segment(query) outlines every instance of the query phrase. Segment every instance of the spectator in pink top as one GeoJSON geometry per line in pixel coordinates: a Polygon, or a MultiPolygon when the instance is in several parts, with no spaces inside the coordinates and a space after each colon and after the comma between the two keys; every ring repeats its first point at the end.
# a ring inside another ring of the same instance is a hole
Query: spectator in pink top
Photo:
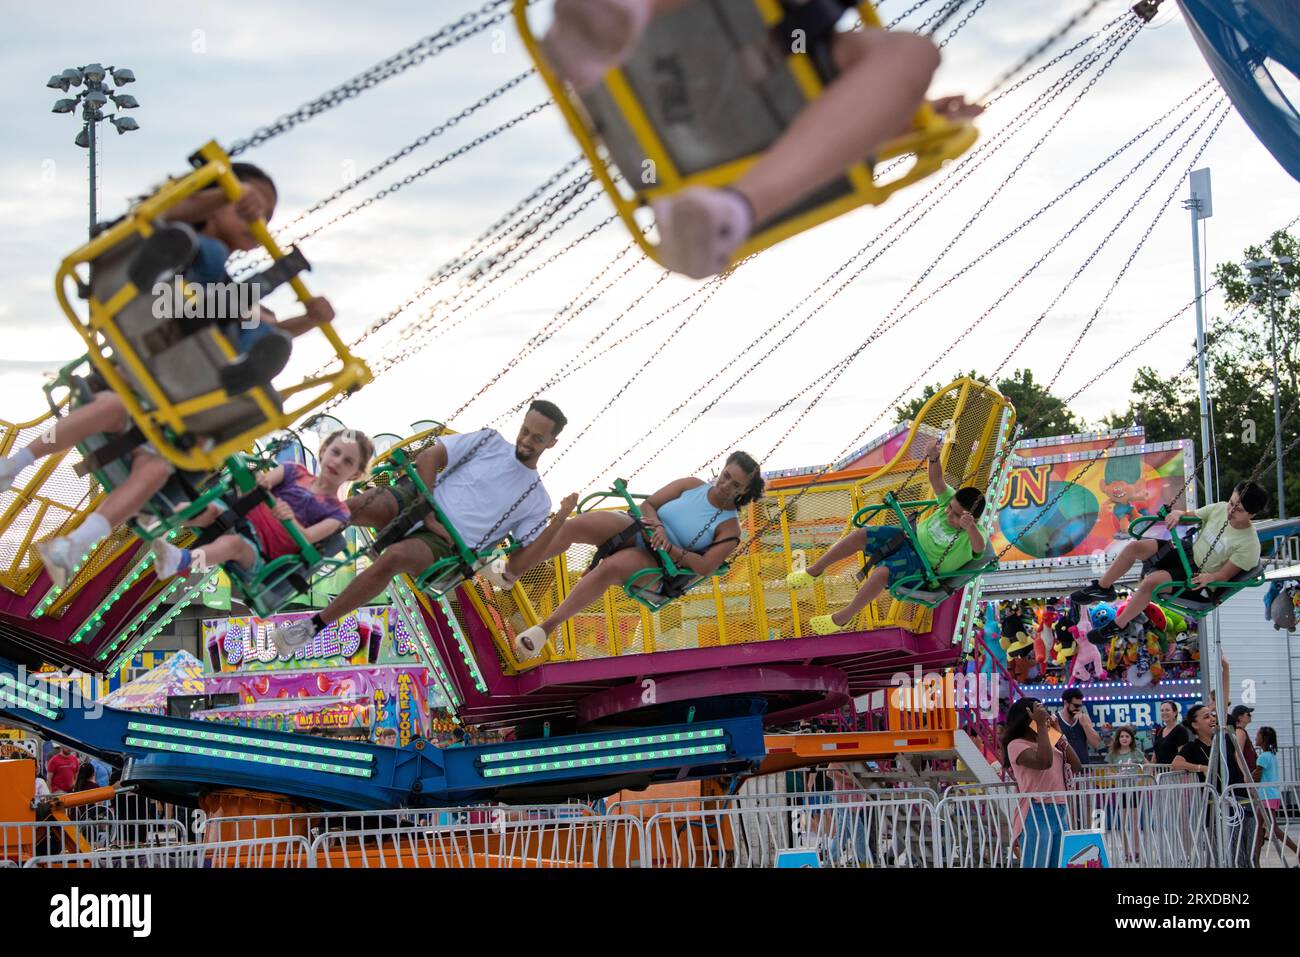
{"type": "Polygon", "coordinates": [[[1037,698],[1020,698],[1009,709],[1003,739],[1004,763],[1012,769],[1018,791],[1028,799],[1020,807],[1024,815],[1021,863],[1023,867],[1055,867],[1057,862],[1062,833],[1068,826],[1068,809],[1064,793],[1067,789],[1065,767],[1067,762],[1075,773],[1083,767],[1078,757],[1056,727],[1055,720],[1037,698]],[[1050,730],[1058,730],[1057,743],[1052,745],[1050,730]]]}

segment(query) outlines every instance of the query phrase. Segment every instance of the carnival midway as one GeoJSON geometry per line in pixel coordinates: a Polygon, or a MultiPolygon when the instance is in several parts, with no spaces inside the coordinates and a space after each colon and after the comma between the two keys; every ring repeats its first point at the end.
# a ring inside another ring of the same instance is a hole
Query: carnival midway
{"type": "Polygon", "coordinates": [[[1098,928],[1243,930],[1283,917],[1298,888],[1279,873],[1300,865],[1300,332],[1300,6],[1293,0],[881,0],[400,0],[368,6],[287,0],[273,5],[138,5],[83,24],[36,5],[6,10],[10,71],[1,324],[14,343],[0,362],[8,420],[0,421],[0,864],[14,893],[52,893],[50,927],[160,938],[159,919],[184,921],[187,870],[232,891],[297,870],[351,869],[337,889],[378,869],[492,872],[526,901],[547,891],[529,871],[727,870],[836,869],[839,891],[902,909],[963,894],[972,868],[1032,868],[1045,894],[1081,887],[1098,928]]]}

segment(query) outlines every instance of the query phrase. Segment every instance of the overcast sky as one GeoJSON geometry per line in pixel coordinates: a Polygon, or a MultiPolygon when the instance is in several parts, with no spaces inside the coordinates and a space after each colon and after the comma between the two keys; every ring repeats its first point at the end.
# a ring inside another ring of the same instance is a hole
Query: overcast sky
{"type": "MultiPolygon", "coordinates": [[[[966,369],[993,370],[1040,317],[1009,363],[1050,381],[1085,324],[1101,309],[1056,383],[1061,396],[1088,385],[1072,406],[1089,420],[1124,407],[1139,362],[1173,373],[1190,358],[1195,326],[1189,309],[1173,327],[1161,327],[1192,295],[1191,236],[1182,178],[1213,119],[1161,177],[1156,176],[1217,97],[1142,164],[1138,162],[1190,109],[1182,106],[1211,75],[1171,1],[1009,181],[1008,177],[1084,84],[1057,98],[910,229],[896,229],[832,281],[827,278],[939,181],[932,179],[790,241],[741,268],[693,313],[711,287],[618,348],[605,347],[693,293],[701,284],[675,277],[658,284],[659,269],[628,254],[604,273],[612,288],[450,423],[461,430],[481,427],[526,398],[636,298],[651,290],[600,344],[601,359],[545,391],[572,420],[545,469],[553,495],[636,472],[642,488],[694,471],[888,321],[898,323],[874,340],[788,438],[781,438],[817,389],[743,441],[770,469],[820,463],[836,457],[860,432],[885,432],[896,397],[966,369]],[[964,267],[1158,117],[1174,109],[1170,118],[975,266],[964,267]],[[803,327],[690,428],[676,435],[697,411],[818,305],[803,327]],[[783,324],[674,416],[664,418],[764,329],[789,314],[783,324]],[[995,191],[985,210],[900,308],[901,298],[995,191]],[[1155,227],[1112,295],[1106,294],[1152,222],[1155,227]],[[1105,365],[1140,341],[1143,348],[1098,380],[1105,365]],[[961,271],[961,276],[915,311],[909,307],[961,271]],[[1108,235],[1112,238],[1064,293],[1073,276],[1108,235]],[[1016,279],[1050,251],[1027,280],[1016,279]]],[[[225,146],[481,4],[464,0],[163,3],[143,0],[91,18],[45,4],[7,4],[0,179],[0,327],[10,344],[0,354],[3,418],[23,420],[39,412],[44,375],[77,354],[77,341],[50,293],[57,261],[83,239],[86,222],[86,153],[74,146],[75,120],[49,113],[58,92],[43,89],[48,75],[93,61],[133,68],[141,131],[122,136],[102,127],[101,218],[117,215],[211,137],[225,146]]],[[[332,298],[346,339],[406,300],[434,270],[577,152],[558,112],[547,107],[490,142],[305,241],[312,289],[332,298]]],[[[274,228],[530,65],[509,24],[482,34],[243,156],[273,174],[281,195],[274,228]]],[[[441,335],[336,411],[350,427],[402,433],[416,419],[447,417],[497,374],[512,356],[626,246],[629,238],[615,222],[524,283],[518,268],[481,298],[507,290],[484,309],[466,308],[446,319],[441,335]]],[[[1214,170],[1214,214],[1205,231],[1211,263],[1236,256],[1300,214],[1300,192],[1233,112],[1196,164],[1214,170]]],[[[980,93],[1084,3],[989,0],[948,47],[932,93],[980,93]]],[[[547,100],[540,81],[532,78],[321,212],[321,222],[469,140],[547,100]]],[[[1044,95],[1058,67],[997,104],[978,122],[986,141],[1044,95]]],[[[610,215],[611,205],[598,199],[527,263],[538,262],[610,215]]],[[[1128,7],[1112,1],[1053,50],[1058,52],[1128,7]]],[[[295,352],[295,370],[313,369],[320,350],[303,340],[295,352]]],[[[383,333],[359,349],[372,362],[391,350],[383,333]]],[[[417,306],[394,320],[393,332],[424,314],[417,306]]],[[[881,7],[886,19],[909,4],[892,0],[881,7]]]]}

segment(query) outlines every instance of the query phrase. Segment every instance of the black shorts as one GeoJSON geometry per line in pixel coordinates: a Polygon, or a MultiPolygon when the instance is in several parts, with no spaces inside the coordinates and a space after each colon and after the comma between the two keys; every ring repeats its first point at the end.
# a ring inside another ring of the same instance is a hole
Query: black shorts
{"type": "MultiPolygon", "coordinates": [[[[1190,570],[1185,569],[1173,541],[1162,542],[1157,551],[1143,566],[1143,578],[1156,571],[1164,571],[1170,574],[1175,584],[1184,583],[1199,574],[1200,570],[1194,558],[1193,535],[1189,533],[1183,539],[1183,547],[1190,570]]],[[[1206,601],[1213,601],[1222,596],[1209,589],[1200,589],[1195,591],[1189,591],[1182,593],[1206,601]]]]}

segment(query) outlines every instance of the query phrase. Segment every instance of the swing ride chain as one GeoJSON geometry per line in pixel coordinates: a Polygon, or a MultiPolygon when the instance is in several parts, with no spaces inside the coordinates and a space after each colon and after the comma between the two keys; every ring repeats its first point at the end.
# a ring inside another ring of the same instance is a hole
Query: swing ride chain
{"type": "Polygon", "coordinates": [[[551,106],[553,102],[548,100],[538,104],[519,115],[476,137],[435,161],[394,182],[327,221],[303,233],[291,241],[290,245],[300,243],[325,229],[391,195],[420,178],[440,168],[551,106]]]}
{"type": "Polygon", "coordinates": [[[576,318],[597,301],[615,284],[639,265],[639,260],[635,261],[600,293],[592,296],[574,311],[575,306],[603,276],[637,246],[634,241],[626,246],[590,280],[582,290],[568,301],[538,332],[531,336],[509,361],[481,388],[452,412],[448,419],[454,420],[460,415],[478,398],[491,388],[522,360],[569,322],[576,318]]]}
{"type": "MultiPolygon", "coordinates": [[[[588,172],[583,172],[553,196],[544,201],[538,209],[531,214],[534,219],[508,239],[504,247],[493,252],[486,260],[475,263],[473,271],[462,280],[460,287],[425,309],[424,315],[409,324],[399,332],[393,344],[408,341],[417,334],[430,329],[429,324],[440,307],[450,304],[505,260],[509,251],[516,248],[548,222],[594,181],[588,172]]],[[[509,264],[484,282],[484,286],[492,284],[509,268],[509,264]]],[[[553,234],[551,229],[539,242],[553,234]]]]}
{"type": "Polygon", "coordinates": [[[433,321],[432,311],[420,324],[407,330],[398,340],[412,343],[394,361],[404,361],[429,346],[435,338],[441,338],[540,270],[545,268],[616,219],[616,214],[596,224],[546,259],[534,266],[512,284],[485,301],[477,304],[474,310],[447,324],[448,320],[474,301],[477,296],[504,276],[511,268],[536,251],[552,236],[602,197],[597,193],[586,199],[558,222],[518,257],[489,279],[437,321],[433,321]],[[425,334],[420,340],[414,338],[419,331],[425,334]]]}
{"type": "MultiPolygon", "coordinates": [[[[472,104],[433,128],[397,152],[392,154],[360,175],[350,180],[337,190],[317,202],[284,225],[278,232],[283,233],[405,157],[500,97],[526,79],[534,75],[535,71],[531,69],[518,75],[472,104]]],[[[233,264],[250,255],[247,251],[237,250],[231,258],[233,264]]]]}
{"type": "MultiPolygon", "coordinates": [[[[408,341],[409,343],[403,350],[381,360],[376,369],[376,374],[385,372],[427,347],[434,340],[427,335],[420,339],[412,338],[419,332],[429,333],[436,329],[438,324],[426,325],[433,315],[428,315],[417,324],[412,324],[399,338],[397,342],[408,341]]],[[[617,216],[612,216],[591,228],[520,278],[521,281],[552,262],[614,220],[617,216]]],[[[556,232],[561,229],[599,197],[599,193],[590,198],[558,222],[531,247],[506,268],[516,264],[556,232]]],[[[332,408],[350,396],[340,395],[325,405],[325,410],[332,408]]],[[[466,305],[468,301],[462,303],[441,319],[444,322],[466,305]]],[[[547,220],[542,218],[528,230],[525,235],[534,231],[547,220]]],[[[441,331],[439,337],[456,326],[467,317],[463,317],[450,327],[441,331]]],[[[489,285],[504,274],[504,270],[486,282],[489,285]]],[[[552,214],[562,207],[556,207],[552,214]]]]}
{"type": "MultiPolygon", "coordinates": [[[[472,312],[468,313],[437,333],[440,338],[472,316],[479,313],[532,277],[618,219],[618,214],[612,214],[590,227],[582,234],[572,240],[562,248],[530,268],[510,285],[502,289],[486,300],[477,304],[472,312]]],[[[604,193],[597,192],[585,200],[537,241],[533,246],[491,279],[452,311],[449,315],[453,315],[472,302],[475,297],[504,276],[508,270],[533,253],[552,236],[587,209],[604,197],[604,193]]],[[[416,351],[423,349],[429,343],[425,342],[416,351]]]]}
{"type": "MultiPolygon", "coordinates": [[[[1079,227],[1099,209],[1140,167],[1140,163],[1134,166],[1116,183],[1071,227],[1040,255],[1038,259],[1013,282],[1011,286],[942,352],[934,360],[908,388],[912,388],[926,374],[956,347],[959,342],[979,325],[1051,256],[1066,242],[1072,237],[1079,227]]],[[[873,339],[886,330],[882,328],[876,332],[847,357],[831,367],[812,383],[803,392],[823,379],[831,377],[819,394],[799,415],[778,440],[773,451],[786,439],[820,401],[834,383],[873,339]]],[[[1178,152],[1174,154],[1157,175],[1158,180],[1210,117],[1208,115],[1193,131],[1178,152]]],[[[1178,128],[1174,127],[1157,145],[1156,149],[1169,139],[1178,128]]],[[[1010,234],[1003,241],[1041,214],[1041,210],[1010,234]]],[[[882,413],[867,426],[868,431],[884,413],[882,413]]],[[[895,399],[900,401],[906,394],[906,390],[895,399]]],[[[799,397],[797,395],[791,399],[791,403],[799,397]]],[[[912,308],[919,307],[920,303],[912,308]]]]}
{"type": "MultiPolygon", "coordinates": [[[[1003,178],[996,188],[909,288],[882,321],[882,332],[892,328],[912,314],[1075,190],[1181,107],[1181,102],[1117,149],[996,243],[960,269],[894,320],[897,311],[954,247],[1007,185],[1041,147],[1124,50],[1135,34],[1133,34],[1112,54],[1110,59],[1074,98],[1059,116],[1021,158],[1011,172],[1003,178]]],[[[1084,71],[1123,37],[1116,36],[1112,41],[1080,62],[1084,71]]],[[[1081,70],[1073,79],[1068,75],[1057,82],[1073,81],[1083,74],[1081,70]]],[[[1005,145],[1005,139],[995,149],[1005,145]]]]}
{"type": "MultiPolygon", "coordinates": [[[[1098,318],[1102,310],[1174,200],[1186,177],[1176,183],[1139,240],[1087,322],[1074,341],[1048,385],[1049,390],[1053,387],[1086,335],[1098,318]]],[[[1231,105],[1224,103],[1218,119],[1210,129],[1204,141],[1193,157],[1186,172],[1190,174],[1195,165],[1232,110],[1231,105]]],[[[1213,115],[1213,110],[1206,116],[1175,155],[1169,159],[1157,174],[1153,183],[1168,170],[1179,153],[1189,145],[1191,139],[1213,115]]],[[[1106,242],[1143,200],[1144,196],[1136,199],[1106,238],[1106,242]]],[[[1098,247],[1080,269],[1085,268],[1100,251],[1098,247]]]]}
{"type": "MultiPolygon", "coordinates": [[[[869,249],[935,193],[939,193],[939,198],[936,203],[911,222],[904,226],[900,234],[900,238],[920,222],[922,218],[952,193],[952,189],[941,189],[947,184],[948,180],[961,174],[955,185],[957,185],[970,175],[979,164],[987,160],[1010,141],[1010,135],[1001,135],[957,164],[950,174],[918,200],[877,236],[876,240],[864,247],[857,255],[869,249]],[[989,153],[980,160],[980,154],[985,147],[989,148],[989,153]]],[[[789,331],[743,374],[742,378],[763,362],[778,349],[805,324],[823,309],[851,284],[853,280],[875,261],[885,250],[881,250],[878,254],[862,266],[848,279],[844,282],[789,331]]],[[[1067,84],[1080,77],[1085,70],[1100,59],[1112,47],[1123,39],[1122,31],[1109,38],[1108,43],[1100,49],[1087,55],[1087,58],[1074,66],[1066,75],[1056,81],[1053,85],[1059,87],[1058,92],[1054,95],[1059,96],[1067,84]]],[[[788,400],[775,409],[727,446],[733,447],[782,412],[833,372],[838,366],[833,366],[820,376],[811,382],[788,400]]],[[[1045,107],[1050,100],[1040,100],[1027,106],[1004,128],[1009,130],[1013,124],[1017,124],[1032,111],[1038,112],[1045,107]]],[[[697,421],[718,401],[723,397],[723,392],[691,419],[677,434],[679,435],[697,421]]],[[[878,330],[863,343],[859,347],[846,361],[851,361],[868,345],[889,329],[883,328],[878,330]]],[[[809,301],[825,283],[823,283],[788,312],[787,316],[809,301]]],[[[935,290],[896,321],[900,321],[935,295],[940,290],[935,290]]],[[[846,262],[825,281],[830,281],[852,263],[856,256],[846,262]]],[[[1043,212],[1041,211],[1017,228],[1022,229],[1043,212]]],[[[1014,231],[1001,241],[1008,241],[1017,231],[1014,231]]],[[[1080,181],[1088,178],[1091,174],[1086,174],[1080,181]]],[[[986,255],[998,247],[994,246],[986,255]]],[[[707,461],[701,468],[707,467],[707,461]]],[[[1077,183],[1071,189],[1078,187],[1077,183]]],[[[1113,56],[1110,62],[1114,62],[1113,56]]]]}
{"type": "MultiPolygon", "coordinates": [[[[936,364],[954,348],[958,342],[973,331],[976,325],[983,321],[1000,302],[1004,300],[1033,272],[1037,269],[1039,265],[1068,239],[1074,232],[1080,224],[1076,223],[1076,225],[1069,230],[1051,247],[1024,273],[1013,284],[995,303],[951,344],[911,383],[895,398],[895,402],[901,400],[936,364]]],[[[830,386],[834,382],[834,378],[832,382],[827,384],[809,406],[804,409],[796,420],[786,431],[777,442],[772,451],[774,451],[793,431],[797,426],[826,393],[830,386]]],[[[1132,176],[1136,169],[1140,168],[1141,163],[1139,163],[1128,173],[1100,200],[1080,219],[1080,223],[1085,219],[1091,216],[1096,209],[1125,182],[1132,176]]],[[[790,504],[802,497],[805,491],[812,487],[812,483],[834,469],[834,463],[838,458],[814,475],[814,479],[782,507],[781,511],[788,509],[790,504]]],[[[1196,134],[1204,125],[1213,114],[1210,114],[1199,124],[1183,145],[1165,165],[1157,175],[1157,179],[1164,174],[1177,156],[1180,155],[1196,134]]],[[[764,421],[768,420],[798,399],[798,397],[808,391],[817,382],[831,374],[837,367],[833,366],[820,377],[785,403],[777,410],[768,416],[764,421]]],[[[873,419],[862,432],[851,441],[845,448],[842,453],[847,451],[856,445],[856,444],[876,423],[885,413],[882,412],[873,419]]],[[[1193,166],[1213,135],[1213,130],[1192,161],[1193,166]]],[[[1176,127],[1168,133],[1157,146],[1161,145],[1169,139],[1177,129],[1176,127]]],[[[841,362],[842,363],[851,362],[860,349],[841,362]]],[[[754,536],[759,538],[770,526],[772,520],[769,520],[768,526],[754,536]]],[[[838,367],[840,371],[835,377],[836,379],[847,366],[840,364],[838,367]]],[[[1016,538],[1017,541],[1028,530],[1028,526],[1016,538]]],[[[1026,224],[1022,224],[1018,229],[1023,227],[1026,224]]],[[[773,453],[769,452],[767,458],[773,453]]],[[[1085,174],[1085,178],[1091,174],[1085,174]]],[[[1036,213],[1035,217],[1041,213],[1040,209],[1040,213],[1036,213]]],[[[1005,555],[1006,548],[1003,552],[1005,555]]],[[[1096,253],[1094,250],[1094,257],[1096,253]]]]}
{"type": "MultiPolygon", "coordinates": [[[[405,341],[424,329],[440,307],[451,304],[464,295],[461,306],[472,300],[479,290],[469,291],[476,283],[482,283],[482,289],[493,284],[523,258],[537,249],[537,244],[532,245],[512,262],[507,261],[510,253],[517,251],[524,242],[591,186],[594,180],[589,172],[583,171],[545,200],[534,210],[527,214],[523,222],[514,226],[516,232],[510,237],[503,237],[499,246],[473,265],[471,272],[462,279],[458,288],[424,309],[424,314],[402,329],[398,335],[398,341],[405,341]]],[[[553,230],[543,235],[538,244],[553,234],[553,230]]]]}
{"type": "MultiPolygon", "coordinates": [[[[1106,0],[1090,0],[1087,6],[1075,14],[1006,72],[979,98],[979,102],[985,102],[1006,83],[1065,36],[1068,32],[1089,15],[1106,0]]],[[[1136,15],[1127,11],[1110,22],[1117,22],[1136,15]]]]}
{"type": "Polygon", "coordinates": [[[325,93],[320,97],[301,106],[291,113],[282,115],[269,125],[259,128],[250,136],[233,144],[227,154],[233,158],[327,111],[444,51],[504,20],[510,14],[509,5],[512,0],[490,0],[477,11],[472,11],[373,67],[325,93]],[[508,7],[478,23],[474,21],[502,7],[508,7]]]}
{"type": "MultiPolygon", "coordinates": [[[[1107,235],[1103,241],[1093,252],[1052,302],[1029,327],[990,375],[994,378],[1001,370],[1014,356],[1059,300],[1087,266],[1113,236],[1119,225],[1131,214],[1146,195],[1145,190],[1130,207],[1123,217],[1107,235]]],[[[1144,155],[1125,177],[1131,176],[1166,143],[1171,139],[1173,135],[1195,116],[1208,103],[1213,95],[1213,90],[1208,90],[1200,103],[1196,105],[1188,115],[1179,120],[1177,124],[1168,131],[1163,138],[1144,155]]],[[[1132,138],[1093,170],[1094,173],[1102,167],[1110,162],[1134,143],[1168,118],[1199,92],[1213,85],[1213,80],[1207,81],[1186,100],[1165,113],[1152,124],[1132,138]]],[[[1174,155],[1174,159],[1185,150],[1191,137],[1183,144],[1174,155]]],[[[1153,186],[1168,167],[1168,163],[1165,168],[1160,171],[1152,182],[1153,186]]],[[[1081,340],[1081,336],[1072,348],[1071,353],[1081,340]]],[[[1063,192],[1053,203],[1065,196],[1063,192]]],[[[1106,197],[1114,193],[1114,188],[1106,197]]],[[[1059,368],[1056,375],[1059,376],[1061,370],[1059,368]]],[[[1071,189],[1078,185],[1077,181],[1071,189]]],[[[1122,184],[1123,179],[1115,188],[1122,184]]],[[[1214,115],[1212,110],[1210,116],[1214,115]]],[[[1056,381],[1055,376],[1052,381],[1056,381]]]]}
{"type": "MultiPolygon", "coordinates": [[[[741,265],[748,260],[742,262],[705,282],[705,286],[710,288],[708,293],[702,300],[660,344],[645,360],[642,364],[625,382],[605,405],[602,414],[612,407],[639,378],[644,371],[704,307],[741,265]]],[[[596,417],[589,422],[574,440],[555,458],[557,464],[591,428],[600,417],[596,417]]]]}
{"type": "MultiPolygon", "coordinates": [[[[757,346],[760,341],[768,335],[776,328],[787,318],[791,316],[798,308],[808,301],[811,296],[809,296],[790,310],[766,330],[753,340],[742,350],[737,354],[712,377],[689,396],[666,416],[664,418],[668,418],[680,411],[689,401],[697,396],[723,372],[728,368],[736,361],[741,358],[751,350],[757,346]]],[[[911,293],[938,264],[938,263],[949,250],[953,247],[960,237],[973,223],[980,213],[991,203],[993,198],[997,195],[1006,184],[1007,181],[1013,176],[1015,171],[1013,173],[1004,179],[1002,183],[991,197],[987,199],[983,207],[971,218],[963,229],[948,245],[948,246],[940,255],[913,285],[903,297],[904,302],[906,298],[911,293]]],[[[1101,74],[1110,65],[1109,63],[1104,67],[1103,67],[1084,90],[1079,94],[1062,115],[1040,139],[1038,142],[1021,161],[1016,168],[1016,172],[1022,167],[1032,153],[1037,150],[1056,127],[1070,111],[1087,92],[1100,76],[1101,74]]],[[[745,374],[747,375],[760,365],[787,341],[796,332],[810,319],[819,312],[826,303],[824,302],[815,309],[807,316],[802,320],[792,329],[788,332],[770,348],[768,352],[766,353],[755,362],[745,374]]],[[[693,424],[701,419],[729,390],[723,390],[721,393],[697,412],[676,434],[678,435],[690,428],[693,424]]],[[[1108,159],[1104,161],[1090,173],[1081,178],[1074,183],[1066,193],[1071,191],[1080,185],[1090,176],[1116,156],[1135,140],[1130,140],[1130,143],[1121,148],[1114,153],[1108,159]]],[[[1093,59],[1090,61],[1085,61],[1079,65],[1085,70],[1089,64],[1096,62],[1109,48],[1119,41],[1120,37],[1113,38],[1109,44],[1093,54],[1089,54],[1093,59]]],[[[633,477],[648,465],[650,461],[653,461],[657,456],[659,451],[661,451],[670,443],[665,443],[665,445],[660,447],[660,449],[655,453],[641,466],[632,473],[633,477]]],[[[1022,229],[1036,218],[1048,209],[1050,205],[1041,210],[1032,218],[1021,225],[1018,229],[1022,229]]],[[[847,261],[829,277],[826,281],[829,282],[849,265],[847,261]]],[[[933,297],[940,290],[936,290],[919,303],[908,312],[908,315],[926,301],[933,297]]],[[[949,283],[963,273],[967,269],[971,268],[975,263],[973,262],[951,279],[948,281],[949,283]]],[[[890,228],[912,211],[910,208],[907,212],[900,216],[890,228]]],[[[841,290],[837,290],[827,301],[828,302],[836,296],[844,287],[842,285],[841,290]]],[[[1005,141],[1001,141],[998,145],[994,147],[994,152],[1003,145],[1005,145],[1005,141]]],[[[1067,76],[1056,82],[1059,84],[1070,78],[1070,74],[1067,74],[1067,76]]],[[[986,256],[992,253],[997,247],[997,245],[983,254],[986,256]]],[[[1013,232],[1002,240],[1003,243],[1012,237],[1015,233],[1013,232]]],[[[1077,72],[1081,74],[1081,70],[1077,68],[1072,69],[1071,73],[1075,73],[1077,72]]],[[[1033,104],[1022,111],[1021,116],[1031,108],[1033,104]]],[[[904,233],[916,223],[914,222],[904,229],[904,233]]],[[[921,202],[927,197],[923,197],[918,203],[913,205],[912,209],[921,202]]],[[[629,451],[637,446],[639,442],[633,444],[629,451]]],[[[647,435],[642,437],[643,440],[648,437],[650,433],[647,433],[647,435]]],[[[611,463],[610,468],[618,461],[616,458],[615,463],[611,463]]],[[[945,286],[941,286],[940,289],[945,288],[948,283],[945,283],[945,286]]],[[[1058,199],[1053,201],[1053,204],[1061,198],[1062,197],[1058,197],[1058,199]]],[[[1013,122],[1020,119],[1018,116],[1013,122]]],[[[895,312],[899,306],[895,306],[895,312]]],[[[888,321],[889,317],[888,315],[885,320],[888,321]]],[[[732,383],[733,387],[736,383],[732,383]]],[[[812,388],[811,384],[808,388],[812,388]]],[[[1152,127],[1148,127],[1149,130],[1152,127]]],[[[977,263],[980,260],[976,260],[977,263]]],[[[991,157],[992,153],[989,154],[991,157]]],[[[1112,58],[1112,63],[1114,58],[1112,58]]],[[[1140,136],[1144,134],[1139,134],[1140,136]]],[[[1116,54],[1117,57],[1118,52],[1116,54]]]]}
{"type": "Polygon", "coordinates": [[[350,345],[354,348],[384,327],[438,286],[465,267],[473,258],[478,249],[490,240],[516,216],[556,183],[584,158],[580,155],[574,158],[489,227],[459,256],[446,263],[431,275],[428,281],[404,302],[386,315],[375,321],[360,334],[350,345]]]}

